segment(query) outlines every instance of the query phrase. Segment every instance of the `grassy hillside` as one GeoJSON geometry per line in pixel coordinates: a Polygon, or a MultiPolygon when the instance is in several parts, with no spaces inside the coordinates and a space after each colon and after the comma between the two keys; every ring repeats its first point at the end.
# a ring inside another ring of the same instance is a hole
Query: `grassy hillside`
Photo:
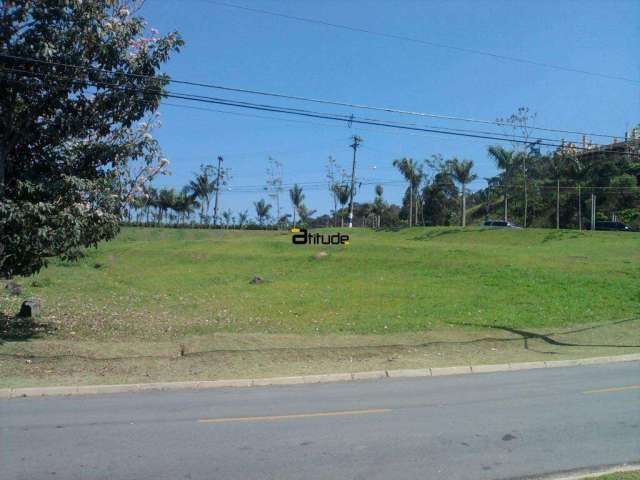
{"type": "MultiPolygon", "coordinates": [[[[152,229],[125,229],[117,240],[90,251],[85,259],[73,265],[56,261],[37,276],[23,281],[29,293],[44,299],[45,318],[58,324],[60,335],[96,336],[153,336],[199,334],[210,332],[333,333],[382,333],[426,330],[454,322],[515,327],[552,327],[620,319],[636,315],[640,312],[640,235],[622,233],[539,230],[515,231],[468,229],[418,228],[399,232],[377,232],[354,229],[350,246],[330,247],[292,245],[289,233],[152,229]],[[248,284],[253,275],[263,276],[265,283],[257,285],[248,284]],[[313,258],[322,249],[329,253],[322,259],[313,258]]],[[[4,293],[4,311],[16,306],[4,293]]]]}
{"type": "Polygon", "coordinates": [[[27,288],[20,298],[0,289],[0,322],[0,386],[118,383],[269,376],[575,358],[637,352],[640,347],[640,235],[603,232],[589,233],[544,230],[510,231],[470,229],[418,228],[395,233],[354,229],[349,247],[292,246],[289,233],[150,229],[125,229],[117,240],[100,246],[77,264],[55,261],[35,278],[17,279],[27,288]],[[16,325],[12,315],[27,295],[42,298],[45,312],[35,325],[16,325]],[[248,283],[257,274],[266,280],[260,285],[248,283]],[[323,249],[328,256],[314,258],[323,249]],[[488,326],[508,327],[488,330],[488,326]]]}

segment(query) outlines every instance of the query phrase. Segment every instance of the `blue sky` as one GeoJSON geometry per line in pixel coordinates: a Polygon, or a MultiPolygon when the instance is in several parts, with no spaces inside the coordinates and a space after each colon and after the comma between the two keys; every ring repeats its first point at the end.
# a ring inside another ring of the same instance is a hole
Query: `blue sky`
{"type": "MultiPolygon", "coordinates": [[[[220,6],[207,0],[147,0],[140,14],[163,33],[176,29],[184,36],[186,47],[163,68],[170,76],[181,79],[334,100],[492,120],[509,115],[522,105],[537,113],[537,126],[620,135],[640,121],[640,84],[612,80],[337,29],[220,6]]],[[[640,1],[447,1],[229,0],[230,3],[456,46],[640,80],[640,1]]],[[[376,127],[361,128],[323,120],[301,119],[222,106],[193,104],[201,108],[221,110],[235,114],[161,106],[163,126],[155,132],[167,157],[172,161],[172,176],[162,178],[157,184],[179,187],[185,184],[202,162],[213,162],[221,154],[232,171],[231,189],[222,195],[222,209],[253,211],[253,202],[264,196],[261,192],[241,193],[233,188],[264,185],[269,154],[283,163],[284,183],[324,181],[327,156],[332,155],[347,170],[351,163],[350,135],[357,134],[365,139],[358,153],[358,179],[369,181],[398,182],[401,178],[391,165],[393,159],[408,156],[421,161],[436,153],[474,160],[479,178],[495,174],[495,168],[485,152],[490,141],[432,134],[409,135],[376,127]]],[[[201,89],[175,85],[172,90],[237,99],[373,117],[445,127],[487,129],[480,125],[396,116],[201,89]]],[[[306,205],[323,213],[329,210],[330,200],[326,187],[306,188],[306,205]]],[[[385,185],[385,198],[398,204],[405,187],[399,183],[385,185]]],[[[374,185],[362,187],[356,200],[372,200],[374,185]]],[[[481,179],[472,186],[482,187],[481,179]]]]}

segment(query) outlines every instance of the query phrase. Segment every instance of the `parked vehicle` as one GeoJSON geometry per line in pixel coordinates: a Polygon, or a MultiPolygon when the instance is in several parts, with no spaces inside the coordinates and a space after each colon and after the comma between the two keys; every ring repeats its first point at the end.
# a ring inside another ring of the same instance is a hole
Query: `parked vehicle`
{"type": "Polygon", "coordinates": [[[595,221],[595,229],[605,231],[636,231],[635,229],[621,222],[611,221],[595,221]]]}
{"type": "Polygon", "coordinates": [[[515,225],[510,222],[506,221],[492,220],[486,220],[483,224],[484,227],[504,228],[508,228],[519,229],[522,228],[516,225],[515,225]]]}

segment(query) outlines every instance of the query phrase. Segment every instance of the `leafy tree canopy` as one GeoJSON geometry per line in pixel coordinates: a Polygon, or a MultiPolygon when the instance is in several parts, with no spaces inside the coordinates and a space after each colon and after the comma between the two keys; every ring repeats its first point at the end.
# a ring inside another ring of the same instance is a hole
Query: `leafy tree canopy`
{"type": "Polygon", "coordinates": [[[158,123],[156,112],[169,78],[159,73],[160,66],[184,44],[176,31],[162,37],[157,30],[148,28],[143,18],[137,15],[135,3],[119,0],[37,1],[17,0],[2,2],[0,9],[0,190],[0,276],[30,275],[44,266],[49,256],[68,257],[79,248],[94,245],[115,235],[126,203],[145,193],[146,184],[152,177],[165,171],[169,161],[162,158],[159,145],[150,132],[158,123]]]}

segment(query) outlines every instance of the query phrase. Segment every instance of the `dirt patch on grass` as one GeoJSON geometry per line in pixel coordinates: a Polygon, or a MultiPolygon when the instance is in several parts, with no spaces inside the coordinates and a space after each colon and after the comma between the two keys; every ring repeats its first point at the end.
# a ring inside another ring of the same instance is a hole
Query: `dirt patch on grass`
{"type": "Polygon", "coordinates": [[[457,365],[502,363],[543,360],[554,360],[640,352],[640,334],[637,322],[630,320],[551,332],[515,332],[497,329],[476,329],[458,327],[418,334],[366,335],[317,335],[217,334],[186,337],[178,341],[151,342],[131,341],[98,342],[48,338],[28,341],[6,341],[0,347],[0,387],[126,383],[276,376],[391,369],[436,367],[457,365]]]}

